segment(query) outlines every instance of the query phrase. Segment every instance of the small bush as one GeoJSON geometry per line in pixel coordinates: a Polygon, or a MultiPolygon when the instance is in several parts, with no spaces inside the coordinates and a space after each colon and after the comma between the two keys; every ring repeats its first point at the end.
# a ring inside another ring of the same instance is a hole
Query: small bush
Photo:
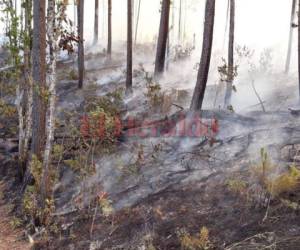
{"type": "Polygon", "coordinates": [[[180,240],[182,249],[185,250],[205,250],[212,249],[212,244],[209,238],[209,231],[206,227],[202,227],[200,230],[199,234],[195,236],[191,236],[191,235],[184,231],[179,235],[180,240]]]}
{"type": "Polygon", "coordinates": [[[72,69],[69,73],[68,79],[76,81],[74,80],[78,80],[78,73],[74,70],[72,69]]]}
{"type": "Polygon", "coordinates": [[[10,118],[16,115],[17,111],[15,107],[11,105],[5,103],[3,99],[2,101],[0,98],[0,115],[7,118],[10,118]]]}
{"type": "Polygon", "coordinates": [[[247,193],[247,188],[248,184],[244,181],[240,179],[229,179],[226,183],[228,190],[233,193],[239,195],[245,195],[243,194],[247,193]]]}
{"type": "Polygon", "coordinates": [[[267,187],[268,191],[273,197],[277,197],[284,193],[289,192],[295,191],[300,185],[300,172],[295,166],[291,166],[288,172],[280,175],[274,179],[273,180],[269,180],[268,183],[267,187]]]}

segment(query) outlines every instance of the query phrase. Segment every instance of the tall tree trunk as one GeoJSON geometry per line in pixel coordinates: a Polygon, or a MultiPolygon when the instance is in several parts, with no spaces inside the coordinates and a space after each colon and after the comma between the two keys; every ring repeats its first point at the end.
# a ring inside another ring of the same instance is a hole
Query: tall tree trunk
{"type": "Polygon", "coordinates": [[[184,15],[183,30],[183,37],[182,41],[183,39],[183,45],[186,40],[187,34],[186,34],[187,18],[188,7],[187,6],[187,0],[184,0],[184,15]]]}
{"type": "Polygon", "coordinates": [[[33,94],[33,118],[32,141],[32,153],[40,160],[42,160],[42,154],[44,150],[45,140],[45,136],[46,98],[45,94],[46,90],[46,34],[45,11],[45,0],[34,0],[33,9],[33,23],[34,27],[33,32],[32,62],[32,75],[34,87],[35,90],[33,94]]]}
{"type": "Polygon", "coordinates": [[[155,64],[155,72],[154,72],[156,77],[159,77],[160,74],[162,74],[164,70],[166,53],[168,36],[169,30],[169,22],[170,4],[171,0],[163,0],[162,5],[161,15],[159,33],[157,45],[156,59],[155,64]]]}
{"type": "Polygon", "coordinates": [[[94,24],[94,39],[93,43],[95,46],[98,42],[99,28],[99,0],[95,0],[95,9],[94,24]]]}
{"type": "Polygon", "coordinates": [[[126,91],[127,93],[131,93],[132,91],[132,0],[127,0],[127,42],[127,64],[126,83],[126,91]]]}
{"type": "Polygon", "coordinates": [[[298,10],[299,8],[298,15],[298,68],[299,80],[298,78],[299,82],[299,104],[300,102],[300,1],[297,2],[299,2],[298,5],[298,10]]]}
{"type": "Polygon", "coordinates": [[[137,42],[138,28],[140,15],[141,1],[142,0],[137,0],[139,1],[138,4],[137,16],[135,30],[135,38],[134,43],[136,46],[137,42]]]}
{"type": "Polygon", "coordinates": [[[178,27],[178,44],[181,44],[182,30],[181,31],[182,25],[182,0],[178,0],[180,1],[179,4],[179,12],[178,27]]]}
{"type": "Polygon", "coordinates": [[[172,39],[171,43],[173,44],[174,43],[176,34],[175,33],[175,1],[173,1],[171,2],[172,6],[172,16],[171,20],[172,34],[172,39]]]}
{"type": "Polygon", "coordinates": [[[226,85],[225,102],[225,108],[227,108],[230,104],[231,100],[234,76],[233,77],[234,71],[234,46],[235,26],[235,0],[230,0],[230,19],[229,36],[228,55],[228,72],[226,85]]]}
{"type": "MultiPolygon", "coordinates": [[[[24,150],[25,129],[25,117],[24,117],[26,110],[24,103],[25,105],[25,86],[27,85],[22,82],[24,81],[18,81],[18,83],[16,91],[16,105],[18,113],[19,129],[19,151],[18,149],[19,155],[19,164],[21,168],[21,176],[19,177],[23,178],[24,174],[24,168],[23,153],[25,149],[24,150]]],[[[15,4],[10,7],[14,7],[14,13],[12,18],[16,18],[17,16],[17,8],[16,10],[17,4],[15,0],[15,4]]],[[[21,15],[19,24],[20,23],[21,27],[20,32],[24,32],[24,30],[22,30],[23,22],[23,16],[21,15]]],[[[20,74],[19,70],[19,66],[14,63],[14,68],[15,66],[16,73],[20,74]]],[[[21,8],[21,12],[22,14],[22,10],[21,8]]]]}
{"type": "Polygon", "coordinates": [[[224,49],[224,48],[226,41],[226,36],[228,27],[228,23],[230,11],[230,0],[227,0],[226,17],[225,28],[224,32],[223,47],[223,51],[224,49]]]}
{"type": "Polygon", "coordinates": [[[107,52],[108,58],[111,58],[112,48],[112,0],[108,0],[108,37],[107,52]]]}
{"type": "Polygon", "coordinates": [[[77,12],[78,28],[79,41],[78,48],[78,68],[79,78],[78,87],[81,88],[83,87],[84,75],[85,68],[84,63],[84,0],[79,0],[77,12]]]}
{"type": "Polygon", "coordinates": [[[296,0],[293,0],[292,5],[291,15],[290,26],[289,38],[288,47],[286,62],[285,69],[285,70],[286,75],[289,71],[290,67],[291,56],[293,40],[293,23],[295,18],[296,10],[296,0]]]}
{"type": "Polygon", "coordinates": [[[41,197],[42,201],[45,201],[48,195],[49,183],[49,170],[51,162],[51,157],[52,145],[54,137],[55,121],[55,113],[56,91],[56,72],[57,50],[57,34],[56,30],[60,27],[56,27],[55,20],[55,0],[48,0],[48,9],[47,32],[50,54],[50,60],[48,72],[48,91],[49,97],[48,102],[46,122],[46,135],[47,133],[43,162],[43,168],[41,184],[41,197]]]}
{"type": "Polygon", "coordinates": [[[107,1],[106,0],[102,0],[103,5],[102,6],[102,39],[106,38],[105,37],[105,33],[106,21],[107,20],[106,17],[106,9],[107,11],[106,4],[107,1]]]}
{"type": "Polygon", "coordinates": [[[197,110],[201,110],[204,98],[205,91],[207,83],[211,57],[212,48],[213,40],[214,22],[215,10],[215,0],[206,0],[205,15],[205,19],[203,37],[202,53],[198,73],[197,80],[194,92],[190,109],[195,111],[197,110]]]}
{"type": "Polygon", "coordinates": [[[24,90],[25,88],[24,94],[25,94],[23,103],[25,112],[24,123],[24,137],[22,142],[20,141],[22,145],[19,150],[20,160],[21,165],[23,170],[23,175],[26,171],[26,167],[28,156],[29,145],[29,141],[31,137],[32,129],[32,116],[33,94],[33,84],[30,67],[31,67],[31,39],[32,39],[31,35],[32,29],[31,25],[32,21],[32,0],[24,0],[22,5],[24,9],[24,37],[25,35],[24,44],[24,73],[25,83],[24,90]]]}

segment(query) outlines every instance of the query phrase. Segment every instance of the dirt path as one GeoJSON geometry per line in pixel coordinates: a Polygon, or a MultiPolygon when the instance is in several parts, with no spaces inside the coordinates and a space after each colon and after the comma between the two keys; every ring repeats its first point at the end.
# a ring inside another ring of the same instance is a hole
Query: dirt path
{"type": "Polygon", "coordinates": [[[14,229],[12,225],[11,226],[11,221],[13,221],[13,216],[9,214],[10,209],[9,208],[9,204],[5,204],[5,201],[4,201],[2,196],[4,188],[3,189],[3,184],[4,183],[0,182],[0,249],[3,250],[28,250],[31,248],[29,243],[24,240],[23,238],[22,229],[14,229]]]}

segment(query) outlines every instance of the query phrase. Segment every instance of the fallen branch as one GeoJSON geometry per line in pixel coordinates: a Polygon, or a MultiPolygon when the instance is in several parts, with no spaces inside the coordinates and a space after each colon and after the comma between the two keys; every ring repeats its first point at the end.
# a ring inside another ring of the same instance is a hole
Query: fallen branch
{"type": "Polygon", "coordinates": [[[184,110],[185,109],[181,106],[174,103],[172,103],[172,105],[180,109],[180,110],[184,110]]]}
{"type": "Polygon", "coordinates": [[[254,84],[254,80],[252,80],[251,84],[252,82],[252,87],[254,91],[254,92],[258,99],[262,108],[263,112],[266,112],[265,108],[263,103],[264,103],[260,97],[256,89],[254,84]]]}

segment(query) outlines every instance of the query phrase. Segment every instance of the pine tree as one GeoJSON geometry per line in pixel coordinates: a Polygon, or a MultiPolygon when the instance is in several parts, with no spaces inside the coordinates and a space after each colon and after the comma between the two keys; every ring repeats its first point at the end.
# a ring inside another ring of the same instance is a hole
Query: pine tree
{"type": "Polygon", "coordinates": [[[163,0],[162,2],[162,6],[160,24],[158,40],[157,44],[157,48],[155,64],[155,77],[157,77],[164,72],[165,62],[166,52],[167,48],[167,44],[169,28],[169,17],[171,0],[163,0]]]}
{"type": "Polygon", "coordinates": [[[204,98],[207,83],[211,57],[212,48],[213,40],[214,22],[215,12],[215,0],[206,0],[205,15],[205,19],[203,37],[202,53],[198,73],[197,80],[191,104],[190,109],[195,111],[200,109],[201,111],[204,98]]]}
{"type": "Polygon", "coordinates": [[[83,87],[84,75],[85,68],[84,63],[84,0],[79,0],[78,3],[77,9],[78,29],[79,42],[78,47],[78,70],[79,76],[78,87],[81,88],[83,87]]]}
{"type": "Polygon", "coordinates": [[[46,5],[45,0],[34,0],[33,5],[33,21],[34,27],[33,31],[32,58],[32,75],[34,87],[33,98],[33,118],[32,141],[32,153],[40,160],[42,159],[42,155],[44,150],[45,140],[45,132],[46,110],[46,43],[46,34],[45,11],[45,7],[46,5]]]}
{"type": "Polygon", "coordinates": [[[225,108],[226,108],[230,105],[232,93],[234,76],[234,47],[235,27],[235,0],[230,0],[230,15],[229,34],[228,53],[228,68],[226,84],[225,103],[225,108]]]}
{"type": "Polygon", "coordinates": [[[140,17],[141,1],[142,0],[138,0],[138,4],[137,17],[135,27],[135,37],[134,42],[135,46],[137,44],[138,30],[139,21],[140,17]]]}
{"type": "Polygon", "coordinates": [[[127,0],[127,64],[126,83],[126,91],[127,93],[131,93],[132,91],[132,0],[127,0]]]}
{"type": "Polygon", "coordinates": [[[111,58],[112,48],[112,0],[108,0],[108,37],[107,52],[108,58],[111,58]]]}
{"type": "Polygon", "coordinates": [[[299,80],[298,78],[299,82],[299,103],[300,101],[300,1],[298,1],[298,11],[299,9],[298,14],[298,70],[299,80]]]}
{"type": "Polygon", "coordinates": [[[288,48],[286,62],[285,68],[285,72],[286,74],[288,73],[290,68],[291,56],[293,40],[293,33],[294,25],[293,23],[295,18],[296,10],[296,0],[293,0],[292,5],[291,15],[290,26],[289,37],[288,48]]]}
{"type": "Polygon", "coordinates": [[[95,6],[94,23],[94,39],[93,43],[95,46],[98,42],[99,30],[99,0],[95,0],[95,6]]]}

